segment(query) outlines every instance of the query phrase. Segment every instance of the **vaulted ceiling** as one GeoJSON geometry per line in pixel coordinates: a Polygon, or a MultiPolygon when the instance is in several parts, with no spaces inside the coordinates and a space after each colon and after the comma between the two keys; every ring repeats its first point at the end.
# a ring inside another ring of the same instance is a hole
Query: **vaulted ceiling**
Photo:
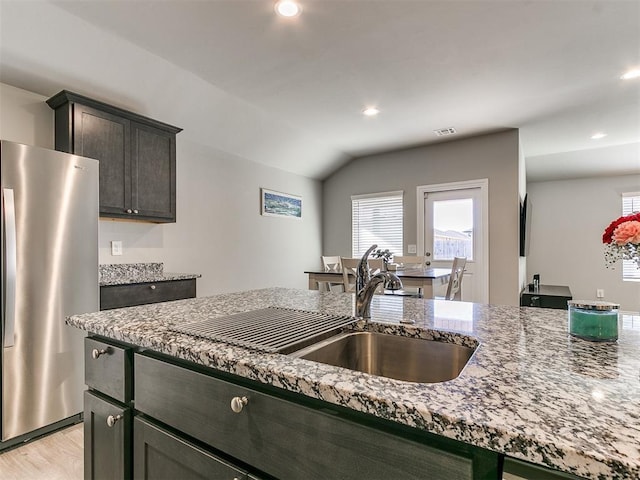
{"type": "Polygon", "coordinates": [[[314,178],[323,178],[352,157],[518,127],[529,180],[536,180],[640,172],[640,79],[622,81],[621,74],[640,65],[640,1],[559,1],[301,0],[303,13],[294,19],[275,16],[272,0],[74,1],[0,1],[0,81],[49,96],[64,88],[122,106],[185,128],[182,137],[224,152],[314,178]],[[374,119],[362,116],[362,108],[375,104],[381,111],[374,119]],[[454,127],[458,134],[437,138],[433,130],[454,127]],[[597,141],[590,138],[596,131],[608,134],[597,141]]]}

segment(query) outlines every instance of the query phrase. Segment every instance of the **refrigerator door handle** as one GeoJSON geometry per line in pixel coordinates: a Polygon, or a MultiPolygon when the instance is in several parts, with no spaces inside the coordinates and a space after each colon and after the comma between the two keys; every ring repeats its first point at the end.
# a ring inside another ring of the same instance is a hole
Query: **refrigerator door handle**
{"type": "Polygon", "coordinates": [[[14,347],[16,292],[17,253],[16,246],[16,224],[14,194],[13,189],[3,188],[3,211],[5,231],[5,272],[4,311],[2,312],[4,325],[4,331],[3,348],[14,347]]]}

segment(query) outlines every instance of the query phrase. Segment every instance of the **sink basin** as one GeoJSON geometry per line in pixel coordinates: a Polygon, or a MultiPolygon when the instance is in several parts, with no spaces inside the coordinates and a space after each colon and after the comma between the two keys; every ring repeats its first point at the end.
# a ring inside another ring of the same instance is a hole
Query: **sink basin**
{"type": "Polygon", "coordinates": [[[296,357],[375,375],[411,382],[424,383],[444,382],[456,378],[465,366],[475,349],[451,343],[372,332],[351,332],[338,335],[309,346],[290,355],[296,357]]]}

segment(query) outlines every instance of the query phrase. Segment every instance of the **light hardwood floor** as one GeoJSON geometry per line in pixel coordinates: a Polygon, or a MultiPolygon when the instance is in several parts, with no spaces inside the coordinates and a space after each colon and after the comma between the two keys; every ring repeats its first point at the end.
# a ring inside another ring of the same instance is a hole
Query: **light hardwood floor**
{"type": "Polygon", "coordinates": [[[4,453],[0,453],[0,480],[83,480],[83,431],[82,424],[77,424],[4,453]]]}

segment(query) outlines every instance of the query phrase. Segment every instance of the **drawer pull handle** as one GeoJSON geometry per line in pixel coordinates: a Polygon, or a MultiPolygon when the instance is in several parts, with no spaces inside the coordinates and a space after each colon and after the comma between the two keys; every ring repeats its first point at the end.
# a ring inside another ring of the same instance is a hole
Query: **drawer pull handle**
{"type": "Polygon", "coordinates": [[[123,417],[122,415],[118,415],[114,416],[113,415],[109,415],[106,420],[106,423],[108,427],[113,427],[116,423],[118,421],[122,419],[123,417]]]}
{"type": "Polygon", "coordinates": [[[134,209],[133,212],[134,214],[138,214],[140,212],[136,209],[134,209]]]}
{"type": "Polygon", "coordinates": [[[98,359],[101,355],[110,353],[109,352],[109,348],[105,348],[107,349],[100,349],[102,350],[94,349],[93,348],[91,355],[93,359],[98,359]]]}
{"type": "Polygon", "coordinates": [[[156,288],[156,286],[155,285],[151,285],[150,288],[151,290],[155,290],[156,288]]]}
{"type": "Polygon", "coordinates": [[[248,398],[243,396],[244,397],[233,397],[231,401],[231,407],[232,411],[236,413],[240,413],[248,402],[248,398]]]}
{"type": "Polygon", "coordinates": [[[132,210],[131,209],[127,209],[126,212],[127,214],[131,214],[132,212],[132,210]]]}

